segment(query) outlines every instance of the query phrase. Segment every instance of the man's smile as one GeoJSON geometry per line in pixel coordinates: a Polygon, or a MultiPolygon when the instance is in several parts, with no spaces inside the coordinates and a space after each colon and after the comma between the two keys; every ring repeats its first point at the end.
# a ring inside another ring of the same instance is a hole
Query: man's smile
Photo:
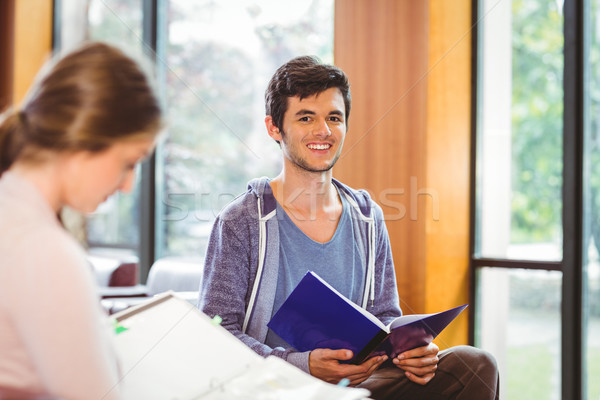
{"type": "Polygon", "coordinates": [[[315,150],[326,150],[330,148],[331,148],[331,144],[309,144],[306,146],[310,149],[315,150]]]}

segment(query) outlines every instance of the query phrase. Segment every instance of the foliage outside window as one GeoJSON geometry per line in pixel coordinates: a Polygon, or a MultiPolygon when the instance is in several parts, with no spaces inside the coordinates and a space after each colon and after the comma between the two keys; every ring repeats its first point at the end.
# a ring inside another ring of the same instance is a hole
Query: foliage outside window
{"type": "Polygon", "coordinates": [[[482,0],[479,45],[479,78],[478,156],[477,209],[476,257],[506,260],[522,260],[522,268],[479,268],[477,272],[477,303],[476,344],[491,351],[497,357],[501,370],[501,391],[509,399],[556,399],[561,394],[561,308],[562,272],[529,270],[528,261],[561,261],[562,257],[563,87],[564,58],[563,53],[563,11],[561,2],[546,0],[515,0],[504,2],[482,0]]]}
{"type": "Polygon", "coordinates": [[[563,99],[563,56],[562,7],[557,1],[521,0],[513,1],[512,38],[513,57],[512,70],[513,99],[512,112],[512,136],[513,151],[511,243],[554,243],[559,247],[562,243],[562,135],[563,99]]]}

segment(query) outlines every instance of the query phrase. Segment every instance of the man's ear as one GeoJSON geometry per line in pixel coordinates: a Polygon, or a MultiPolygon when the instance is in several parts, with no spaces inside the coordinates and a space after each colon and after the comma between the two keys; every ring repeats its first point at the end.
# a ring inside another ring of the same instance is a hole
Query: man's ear
{"type": "Polygon", "coordinates": [[[272,138],[279,143],[282,139],[281,133],[278,127],[274,124],[272,116],[269,115],[265,117],[265,123],[267,130],[267,132],[271,138],[272,138]]]}

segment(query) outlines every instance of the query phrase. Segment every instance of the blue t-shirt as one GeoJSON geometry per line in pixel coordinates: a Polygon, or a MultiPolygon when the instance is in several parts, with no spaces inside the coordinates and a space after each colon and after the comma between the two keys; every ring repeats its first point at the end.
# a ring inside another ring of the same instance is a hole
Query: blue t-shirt
{"type": "MultiPolygon", "coordinates": [[[[276,214],[278,218],[280,243],[279,268],[277,287],[274,303],[273,314],[277,311],[291,292],[309,270],[314,271],[337,290],[355,303],[359,303],[363,295],[364,283],[364,272],[361,262],[360,250],[355,241],[354,230],[351,219],[350,206],[344,196],[340,194],[342,200],[343,210],[334,235],[328,242],[322,243],[314,241],[298,228],[278,203],[276,214]]],[[[272,348],[279,347],[287,348],[290,346],[269,329],[265,343],[272,348]]]]}

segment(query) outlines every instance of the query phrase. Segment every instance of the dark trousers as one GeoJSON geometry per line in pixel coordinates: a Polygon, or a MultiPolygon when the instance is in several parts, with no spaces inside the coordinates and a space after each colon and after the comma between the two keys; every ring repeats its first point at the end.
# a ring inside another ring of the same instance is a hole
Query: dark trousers
{"type": "Polygon", "coordinates": [[[383,367],[378,370],[368,379],[357,386],[370,390],[372,400],[417,400],[424,399],[431,400],[444,399],[467,400],[499,400],[499,375],[494,357],[489,353],[477,348],[469,346],[456,346],[438,353],[439,361],[437,370],[433,379],[425,385],[419,385],[405,378],[404,371],[393,365],[383,367]]]}

